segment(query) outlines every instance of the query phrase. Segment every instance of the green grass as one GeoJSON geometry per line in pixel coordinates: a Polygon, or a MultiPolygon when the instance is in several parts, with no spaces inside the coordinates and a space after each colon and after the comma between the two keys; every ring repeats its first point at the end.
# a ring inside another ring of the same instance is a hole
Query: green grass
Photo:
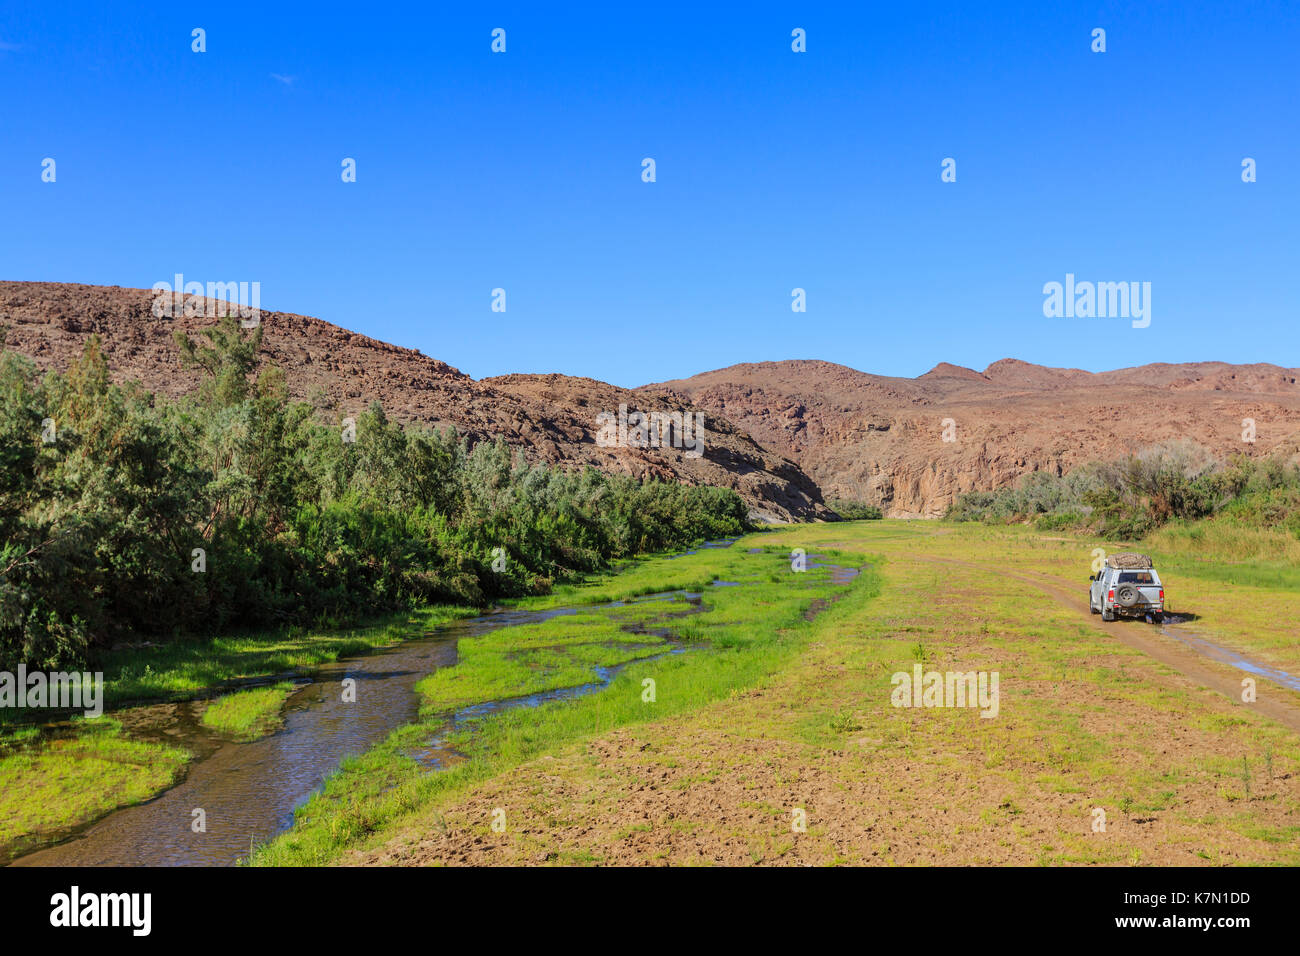
{"type": "Polygon", "coordinates": [[[681,609],[678,602],[661,600],[641,602],[624,607],[555,616],[541,623],[509,627],[460,643],[458,665],[437,670],[416,684],[426,713],[441,713],[478,702],[507,699],[595,683],[603,678],[599,670],[667,652],[672,646],[660,636],[626,631],[624,626],[642,626],[663,620],[666,625],[681,609]]]}
{"type": "Polygon", "coordinates": [[[190,757],[179,748],[132,740],[123,735],[121,725],[107,716],[92,720],[77,720],[69,735],[46,740],[27,731],[5,737],[6,751],[0,758],[0,859],[32,841],[93,820],[115,808],[143,801],[171,786],[180,777],[190,757]]]}
{"type": "Polygon", "coordinates": [[[113,707],[135,702],[190,699],[228,682],[308,673],[326,663],[389,646],[419,636],[448,621],[478,615],[480,610],[471,607],[440,605],[385,618],[369,626],[335,630],[323,630],[294,628],[119,650],[107,653],[91,667],[104,672],[106,706],[113,707]]]}
{"type": "MultiPolygon", "coordinates": [[[[41,729],[15,720],[12,710],[0,715],[0,785],[22,777],[22,786],[5,787],[14,809],[0,802],[7,824],[0,832],[0,845],[24,835],[24,847],[44,833],[91,820],[110,809],[154,795],[173,783],[189,755],[179,750],[131,741],[110,718],[85,724],[74,745],[66,739],[43,745],[41,729]],[[38,805],[18,811],[18,803],[30,797],[38,805]]],[[[424,634],[448,621],[478,615],[479,609],[457,606],[435,606],[385,619],[372,626],[340,630],[280,630],[109,652],[93,666],[105,672],[105,703],[111,707],[137,702],[191,699],[229,682],[305,673],[340,658],[383,648],[424,634]]],[[[661,638],[622,630],[675,616],[683,610],[682,602],[643,601],[579,615],[558,615],[549,626],[508,628],[513,637],[506,642],[488,635],[477,644],[469,642],[456,680],[444,687],[435,682],[423,686],[429,710],[589,683],[599,678],[598,669],[662,653],[668,648],[661,638]]],[[[271,686],[233,691],[208,705],[200,719],[204,725],[239,740],[252,740],[274,730],[292,683],[281,682],[271,686]]],[[[594,578],[594,587],[613,586],[607,596],[580,585],[586,603],[628,599],[652,591],[643,572],[615,585],[616,571],[594,578]]],[[[565,603],[551,595],[515,603],[539,610],[565,603]]],[[[713,575],[669,575],[674,580],[706,588],[713,575]]]]}
{"type": "Polygon", "coordinates": [[[1166,590],[1166,609],[1175,614],[1196,616],[1183,628],[1265,664],[1300,675],[1300,645],[1290,624],[1300,613],[1300,565],[1276,561],[1276,532],[1238,527],[1230,531],[1222,518],[1191,524],[1172,523],[1147,539],[1123,541],[1072,533],[1045,535],[1025,525],[990,526],[973,523],[944,523],[916,529],[913,545],[929,555],[957,557],[989,568],[1004,567],[1047,574],[1082,598],[1086,597],[1093,550],[1100,547],[1106,551],[1135,550],[1152,555],[1166,590]]]}
{"type": "MultiPolygon", "coordinates": [[[[948,527],[930,522],[791,527],[771,534],[756,566],[687,563],[674,574],[704,569],[752,585],[706,591],[712,609],[677,625],[700,635],[702,651],[630,667],[605,693],[532,711],[507,713],[453,737],[470,760],[445,773],[406,772],[401,759],[427,739],[429,728],[415,728],[345,769],[291,831],[258,852],[255,863],[326,863],[352,860],[347,851],[427,846],[435,819],[450,819],[461,835],[478,825],[461,812],[485,793],[523,816],[527,835],[501,840],[481,862],[525,863],[551,852],[558,863],[601,858],[607,834],[596,820],[626,829],[637,821],[620,817],[620,793],[638,782],[648,759],[667,769],[688,760],[696,772],[669,784],[680,789],[694,780],[744,780],[753,764],[734,740],[761,740],[784,757],[791,776],[815,778],[820,793],[849,793],[863,780],[876,780],[888,799],[851,807],[901,833],[897,844],[842,835],[824,844],[824,862],[931,862],[1077,864],[1135,864],[1152,860],[1295,863],[1300,829],[1285,782],[1300,764],[1294,733],[1221,697],[1185,685],[1168,670],[1069,607],[1036,595],[1032,586],[989,586],[988,569],[998,567],[1085,587],[1094,540],[1047,535],[1026,528],[948,527]],[[778,623],[776,639],[762,634],[768,601],[781,608],[791,575],[781,573],[792,545],[820,553],[829,546],[884,556],[870,575],[811,623],[778,623]],[[931,670],[997,670],[1002,674],[1000,714],[987,722],[970,709],[907,710],[890,707],[890,675],[920,661],[931,670]],[[542,795],[552,789],[594,796],[576,817],[552,824],[557,808],[542,795]],[[662,708],[638,718],[637,678],[654,676],[662,708]],[[634,748],[611,746],[607,731],[638,724],[634,748]],[[1105,808],[1111,833],[1103,840],[1089,832],[1092,807],[1105,808]],[[1185,820],[1189,807],[1214,807],[1215,821],[1185,820]],[[947,835],[930,822],[938,805],[953,822],[947,835]],[[735,666],[729,692],[713,668],[735,666]],[[958,837],[966,842],[946,856],[931,851],[958,837]],[[684,698],[667,702],[664,689],[680,682],[684,698]],[[1143,840],[1153,828],[1164,834],[1158,844],[1143,840]]],[[[1178,599],[1205,610],[1199,626],[1221,629],[1240,616],[1238,592],[1175,575],[1178,599]],[[1222,609],[1208,603],[1215,588],[1228,592],[1222,609]]],[[[705,814],[688,821],[716,853],[738,834],[751,844],[752,863],[780,861],[789,850],[771,845],[763,822],[719,833],[705,814]]],[[[1289,632],[1277,617],[1253,636],[1257,649],[1289,632]]],[[[1254,595],[1283,609],[1289,594],[1257,587],[1254,595]]],[[[655,831],[673,831],[681,817],[651,819],[655,831]]],[[[816,822],[801,843],[819,839],[816,822]]],[[[672,859],[689,863],[686,847],[672,859]]],[[[612,595],[617,581],[598,585],[612,595]]]]}
{"type": "Polygon", "coordinates": [[[283,681],[270,687],[249,689],[222,697],[205,707],[201,720],[203,725],[241,741],[253,740],[268,735],[282,724],[281,709],[290,692],[295,688],[293,682],[283,681]]]}
{"type": "MultiPolygon", "coordinates": [[[[421,718],[342,766],[297,813],[295,827],[252,853],[253,865],[325,864],[435,826],[481,786],[510,780],[544,755],[547,774],[599,735],[636,726],[665,746],[709,720],[732,736],[808,748],[807,771],[843,773],[843,787],[872,774],[890,782],[903,773],[910,784],[878,809],[908,827],[906,811],[952,805],[956,829],[988,831],[989,842],[959,858],[965,862],[997,862],[1003,849],[1042,864],[1142,862],[1138,818],[1155,814],[1169,829],[1169,845],[1189,841],[1206,862],[1297,862],[1300,810],[1285,785],[1300,765],[1294,734],[1233,703],[1167,678],[1173,673],[1028,585],[990,587],[989,569],[1003,567],[1085,592],[1092,548],[1134,548],[1155,554],[1175,609],[1200,615],[1191,626],[1223,642],[1300,672],[1293,631],[1298,591],[1255,573],[1274,564],[1266,548],[1231,551],[1247,580],[1239,585],[1185,569],[1197,556],[1166,535],[1143,542],[1110,542],[1013,526],[873,521],[851,524],[798,526],[751,536],[729,549],[641,559],[551,594],[513,602],[521,610],[577,607],[535,624],[513,626],[459,641],[459,661],[420,680],[421,718]],[[890,675],[919,661],[929,669],[996,669],[1002,673],[1000,716],[987,721],[964,709],[910,710],[890,707],[890,675]],[[622,666],[605,690],[532,708],[506,709],[448,731],[447,713],[470,704],[589,684],[611,666],[622,666]],[[827,569],[792,573],[789,550],[797,545],[830,563],[872,566],[848,586],[831,586],[827,569]],[[418,759],[435,737],[468,758],[435,772],[418,759]],[[596,606],[679,588],[702,595],[698,614],[682,599],[655,599],[611,607],[596,606]],[[1106,807],[1114,836],[1107,842],[1088,836],[1088,812],[1094,806],[1106,807]],[[669,627],[688,649],[676,655],[661,637],[624,629],[669,627]],[[810,607],[830,597],[838,598],[809,622],[810,607]],[[1062,823],[1041,821],[1043,807],[1052,807],[1062,823]],[[645,701],[646,679],[654,681],[655,701],[645,701]]],[[[360,637],[372,648],[423,631],[425,620],[408,617],[360,637]]],[[[574,757],[578,792],[589,793],[618,768],[574,757]]],[[[242,715],[278,713],[283,699],[258,704],[237,694],[216,703],[242,715]]],[[[828,847],[827,861],[862,862],[864,845],[828,847]]],[[[588,862],[602,850],[563,848],[559,862],[588,862]]],[[[788,852],[755,839],[751,853],[768,862],[788,852]]],[[[35,739],[21,728],[0,742],[19,752],[35,739]]],[[[735,775],[724,750],[705,774],[735,775]]],[[[939,839],[937,832],[911,833],[920,847],[939,839]]],[[[34,779],[58,773],[52,765],[27,770],[34,779]]],[[[901,853],[883,842],[877,863],[901,853]]]]}
{"type": "MultiPolygon", "coordinates": [[[[557,586],[549,594],[521,599],[507,604],[530,609],[543,609],[576,605],[586,605],[628,600],[656,593],[680,590],[699,592],[709,591],[712,580],[738,580],[728,574],[748,574],[748,568],[735,557],[741,544],[728,549],[700,548],[696,554],[668,555],[653,555],[625,561],[606,573],[589,576],[585,581],[557,586]]],[[[742,539],[746,548],[762,544],[762,533],[742,539]]]]}
{"type": "Polygon", "coordinates": [[[1201,522],[1173,522],[1150,536],[1144,543],[1152,550],[1159,553],[1166,568],[1215,583],[1263,588],[1287,588],[1300,592],[1300,540],[1288,531],[1250,527],[1222,517],[1201,522]]]}
{"type": "MultiPolygon", "coordinates": [[[[570,601],[597,603],[678,588],[704,592],[705,610],[682,620],[704,639],[689,652],[630,662],[602,692],[532,708],[515,708],[481,719],[452,733],[447,742],[470,759],[430,774],[412,755],[446,728],[437,715],[398,730],[367,754],[348,760],[327,780],[323,791],[298,810],[294,829],[256,850],[250,861],[256,865],[322,864],[399,826],[414,813],[442,804],[475,783],[570,742],[622,726],[662,719],[744,691],[782,671],[804,648],[812,625],[804,618],[814,601],[845,595],[825,613],[872,598],[879,591],[879,577],[865,572],[849,588],[829,584],[829,571],[790,572],[788,550],[778,549],[750,556],[745,549],[754,542],[743,541],[733,548],[640,562],[617,575],[603,576],[568,592],[519,602],[522,606],[543,607],[570,601]],[[707,583],[715,579],[743,582],[737,587],[711,588],[707,583]],[[645,701],[646,679],[654,680],[655,702],[645,701]]],[[[432,674],[419,687],[437,709],[542,685],[565,686],[590,679],[583,667],[628,657],[604,642],[618,639],[618,626],[631,611],[623,608],[601,621],[601,613],[555,617],[539,625],[511,628],[461,643],[461,664],[432,674]],[[510,666],[507,647],[524,648],[514,659],[540,664],[535,686],[521,668],[510,666]],[[565,643],[562,659],[535,659],[527,649],[565,643]]],[[[858,565],[866,555],[824,552],[826,561],[858,565]]]]}

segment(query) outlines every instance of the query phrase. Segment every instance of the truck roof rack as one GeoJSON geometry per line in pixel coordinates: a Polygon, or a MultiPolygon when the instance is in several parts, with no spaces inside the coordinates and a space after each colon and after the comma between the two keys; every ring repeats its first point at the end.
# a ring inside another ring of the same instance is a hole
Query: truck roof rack
{"type": "Polygon", "coordinates": [[[1108,555],[1106,559],[1106,565],[1112,568],[1128,570],[1137,569],[1153,569],[1153,564],[1150,556],[1132,552],[1122,552],[1108,555]]]}

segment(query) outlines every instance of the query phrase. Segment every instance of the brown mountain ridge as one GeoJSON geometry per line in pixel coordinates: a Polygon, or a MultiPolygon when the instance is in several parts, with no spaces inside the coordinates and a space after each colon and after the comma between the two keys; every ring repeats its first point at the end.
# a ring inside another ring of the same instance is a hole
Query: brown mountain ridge
{"type": "MultiPolygon", "coordinates": [[[[878,504],[892,517],[936,517],[962,491],[1003,487],[1034,470],[1060,474],[1086,461],[1111,459],[1169,439],[1190,438],[1224,455],[1300,448],[1300,370],[1268,364],[1162,363],[1098,373],[1045,367],[1013,359],[997,361],[981,371],[943,362],[916,378],[879,376],[817,359],[744,364],[630,390],[591,379],[562,375],[515,374],[475,380],[442,361],[304,315],[262,311],[264,353],[285,370],[293,397],[312,400],[338,418],[358,412],[377,399],[394,419],[454,429],[474,442],[500,437],[532,460],[571,467],[589,464],[609,472],[734,488],[760,520],[815,520],[829,516],[821,495],[878,504]],[[675,448],[600,447],[597,414],[617,411],[621,404],[643,411],[705,412],[706,440],[701,458],[675,448]],[[1243,418],[1255,421],[1257,441],[1242,442],[1243,418]]],[[[8,327],[7,347],[29,356],[42,368],[64,368],[96,332],[116,380],[137,380],[152,390],[176,397],[198,386],[198,372],[182,370],[171,333],[178,327],[194,334],[212,318],[156,318],[150,290],[54,283],[0,282],[0,325],[8,327]]]]}
{"type": "Polygon", "coordinates": [[[1224,456],[1239,452],[1254,456],[1300,446],[1300,369],[1267,364],[1234,365],[1218,362],[1155,364],[1098,373],[1040,366],[1005,358],[980,372],[944,362],[915,379],[872,375],[832,363],[808,360],[744,364],[645,387],[654,393],[668,391],[735,422],[765,446],[798,462],[828,497],[877,503],[892,517],[940,516],[957,494],[1011,485],[1030,470],[1060,474],[1091,460],[1112,460],[1162,442],[1186,437],[1224,456]],[[1255,443],[1243,442],[1244,418],[1255,421],[1255,443]]]}
{"type": "MultiPolygon", "coordinates": [[[[812,520],[829,516],[816,485],[791,461],[765,449],[725,419],[705,411],[706,439],[701,457],[693,457],[678,448],[599,447],[597,414],[627,404],[631,410],[692,412],[699,410],[678,397],[631,391],[589,379],[557,375],[513,375],[477,381],[441,361],[306,316],[262,310],[263,354],[285,370],[291,396],[323,405],[335,418],[354,415],[378,399],[392,419],[440,428],[450,426],[473,442],[500,438],[533,460],[569,467],[591,464],[607,472],[734,488],[747,502],[755,519],[771,521],[812,520]]],[[[79,354],[91,333],[101,336],[103,353],[116,381],[137,380],[150,390],[175,397],[198,387],[199,372],[181,368],[172,330],[181,328],[193,335],[216,320],[205,317],[157,318],[151,309],[155,294],[149,290],[56,283],[0,282],[0,326],[8,327],[6,347],[31,357],[41,369],[63,369],[79,354]]]]}

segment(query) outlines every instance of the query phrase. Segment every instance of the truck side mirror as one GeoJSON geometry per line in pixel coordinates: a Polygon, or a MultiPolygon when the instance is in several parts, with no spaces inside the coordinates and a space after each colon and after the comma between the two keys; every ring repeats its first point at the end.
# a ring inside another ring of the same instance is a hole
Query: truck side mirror
{"type": "Polygon", "coordinates": [[[1096,575],[1090,575],[1089,578],[1090,582],[1095,581],[1097,580],[1096,575]]]}

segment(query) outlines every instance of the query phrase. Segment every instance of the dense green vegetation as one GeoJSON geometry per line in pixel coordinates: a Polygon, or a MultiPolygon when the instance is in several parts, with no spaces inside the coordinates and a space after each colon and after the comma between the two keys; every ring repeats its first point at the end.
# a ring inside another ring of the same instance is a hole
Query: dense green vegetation
{"type": "Polygon", "coordinates": [[[1212,518],[1221,523],[1254,529],[1272,529],[1300,540],[1300,468],[1277,457],[1252,459],[1240,455],[1228,462],[1217,461],[1206,449],[1186,440],[1155,446],[1119,462],[1087,464],[1061,477],[1040,471],[1025,476],[1017,487],[990,492],[970,492],[959,497],[945,516],[951,520],[999,523],[1032,519],[1040,529],[1067,528],[1127,539],[1141,538],[1166,525],[1212,518]]]}
{"type": "Polygon", "coordinates": [[[48,741],[33,731],[0,736],[0,861],[24,842],[89,821],[118,806],[146,800],[172,784],[181,776],[191,756],[180,748],[131,739],[123,732],[121,724],[107,716],[91,720],[76,719],[70,731],[48,741]]]}
{"type": "Polygon", "coordinates": [[[247,333],[229,316],[196,342],[177,332],[183,361],[205,372],[200,391],[175,402],[133,385],[113,386],[96,337],[66,373],[39,376],[29,359],[0,351],[0,667],[82,667],[123,636],[177,637],[271,627],[348,625],[368,616],[430,603],[479,605],[498,597],[545,593],[553,583],[604,567],[612,559],[742,532],[747,510],[735,492],[528,465],[501,443],[469,444],[449,431],[440,433],[391,423],[377,402],[350,424],[323,400],[290,402],[282,370],[260,360],[261,327],[247,333]]]}
{"type": "Polygon", "coordinates": [[[833,498],[827,500],[827,507],[844,520],[879,520],[883,518],[883,513],[879,507],[861,502],[833,498]]]}

